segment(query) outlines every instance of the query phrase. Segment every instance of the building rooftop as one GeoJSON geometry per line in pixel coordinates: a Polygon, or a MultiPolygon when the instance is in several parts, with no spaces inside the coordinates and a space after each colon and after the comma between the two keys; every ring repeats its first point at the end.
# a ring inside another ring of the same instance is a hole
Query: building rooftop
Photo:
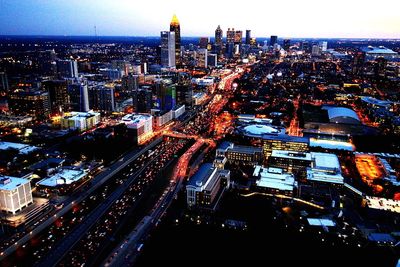
{"type": "Polygon", "coordinates": [[[16,189],[16,188],[22,184],[29,182],[29,180],[23,178],[19,178],[15,177],[7,176],[0,175],[0,190],[4,190],[8,191],[16,189]]]}
{"type": "Polygon", "coordinates": [[[312,160],[311,155],[310,153],[295,152],[291,151],[281,150],[273,150],[271,154],[271,157],[277,157],[295,159],[300,159],[310,161],[312,160]]]}
{"type": "Polygon", "coordinates": [[[325,153],[311,152],[311,156],[314,162],[313,167],[314,169],[333,170],[340,170],[340,164],[337,156],[334,154],[325,153]]]}
{"type": "Polygon", "coordinates": [[[86,171],[78,169],[73,169],[65,168],[61,170],[61,171],[50,177],[42,180],[37,183],[39,185],[49,187],[55,187],[59,185],[66,185],[71,184],[78,181],[83,178],[86,177],[87,173],[86,171]]]}
{"type": "Polygon", "coordinates": [[[352,144],[348,142],[331,140],[327,140],[312,138],[310,138],[310,146],[313,147],[321,147],[325,149],[352,151],[355,151],[355,146],[352,144]]]}
{"type": "Polygon", "coordinates": [[[198,170],[189,180],[188,184],[193,186],[198,187],[205,186],[207,182],[207,181],[215,169],[211,163],[204,163],[206,164],[202,164],[198,170]]]}
{"type": "Polygon", "coordinates": [[[0,141],[0,150],[4,150],[13,149],[18,150],[20,154],[28,154],[39,149],[38,147],[32,146],[26,144],[9,142],[4,142],[0,141]]]}
{"type": "Polygon", "coordinates": [[[378,106],[387,108],[388,107],[393,103],[392,101],[382,100],[377,99],[372,97],[366,96],[362,96],[361,99],[362,101],[367,103],[370,104],[378,106]]]}
{"type": "Polygon", "coordinates": [[[367,54],[382,54],[393,55],[397,55],[398,53],[394,51],[383,46],[376,47],[370,46],[366,47],[363,47],[361,50],[367,54]]]}
{"type": "Polygon", "coordinates": [[[355,124],[359,124],[360,120],[356,112],[348,108],[340,107],[336,107],[324,106],[323,109],[327,110],[330,123],[331,122],[344,123],[355,124]]]}
{"type": "Polygon", "coordinates": [[[284,173],[282,169],[276,168],[264,168],[260,166],[256,166],[254,171],[253,176],[261,178],[255,182],[258,187],[275,189],[285,191],[293,191],[294,187],[297,186],[297,182],[295,180],[293,175],[286,173],[284,173]]]}
{"type": "Polygon", "coordinates": [[[308,143],[310,142],[310,141],[308,137],[303,137],[291,136],[284,134],[280,134],[282,135],[264,135],[263,138],[265,140],[277,140],[287,142],[308,143]]]}
{"type": "Polygon", "coordinates": [[[147,114],[129,114],[125,116],[124,116],[121,121],[123,123],[130,126],[131,127],[137,127],[142,123],[153,118],[151,115],[147,114]]]}
{"type": "Polygon", "coordinates": [[[322,226],[328,227],[332,227],[336,226],[336,224],[333,220],[329,219],[311,218],[307,218],[308,223],[312,226],[319,226],[324,227],[322,226]]]}
{"type": "Polygon", "coordinates": [[[70,120],[79,120],[83,118],[89,118],[95,116],[100,116],[100,113],[92,111],[86,112],[78,112],[72,111],[72,112],[65,113],[67,114],[62,118],[70,120]]]}
{"type": "Polygon", "coordinates": [[[256,125],[250,125],[243,128],[243,131],[247,134],[260,136],[266,134],[276,134],[280,132],[280,131],[275,128],[271,127],[271,126],[255,124],[256,125]]]}

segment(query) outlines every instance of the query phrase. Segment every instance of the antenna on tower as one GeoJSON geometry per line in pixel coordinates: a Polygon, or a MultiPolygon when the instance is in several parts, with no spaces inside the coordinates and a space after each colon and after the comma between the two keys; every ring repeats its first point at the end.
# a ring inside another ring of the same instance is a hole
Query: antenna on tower
{"type": "Polygon", "coordinates": [[[97,28],[95,24],[94,29],[95,36],[97,39],[97,28]]]}

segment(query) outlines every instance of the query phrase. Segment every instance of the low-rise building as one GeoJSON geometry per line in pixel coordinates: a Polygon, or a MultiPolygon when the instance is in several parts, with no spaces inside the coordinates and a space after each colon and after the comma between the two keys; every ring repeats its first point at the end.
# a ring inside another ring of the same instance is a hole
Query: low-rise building
{"type": "Polygon", "coordinates": [[[36,184],[39,186],[47,188],[55,188],[64,186],[68,186],[80,181],[88,176],[88,174],[85,170],[73,168],[67,168],[65,167],[53,175],[47,178],[41,180],[36,184]]]}
{"type": "Polygon", "coordinates": [[[177,119],[185,113],[185,105],[178,105],[180,106],[175,106],[172,110],[172,117],[173,119],[177,119]]]}
{"type": "Polygon", "coordinates": [[[290,173],[301,172],[305,172],[307,167],[310,167],[312,159],[310,153],[298,152],[283,150],[273,150],[270,157],[269,156],[268,162],[269,166],[282,169],[286,172],[290,173]]]}
{"type": "Polygon", "coordinates": [[[344,179],[341,173],[340,163],[338,158],[335,154],[311,152],[311,159],[312,157],[311,167],[307,169],[307,180],[311,182],[319,182],[342,185],[344,183],[344,179]]]}
{"type": "Polygon", "coordinates": [[[223,142],[220,146],[216,151],[216,156],[225,156],[230,164],[241,164],[250,165],[261,164],[263,161],[263,157],[262,148],[258,147],[244,146],[236,145],[232,143],[228,142],[223,142]]]}
{"type": "Polygon", "coordinates": [[[264,168],[261,166],[256,166],[252,176],[257,179],[256,184],[256,188],[263,192],[267,192],[273,194],[281,194],[288,195],[292,196],[294,191],[297,186],[297,182],[294,177],[293,174],[285,173],[282,169],[278,168],[264,168]]]}
{"type": "Polygon", "coordinates": [[[210,209],[215,209],[223,192],[229,187],[230,183],[230,171],[221,169],[215,167],[210,163],[202,164],[196,174],[191,177],[186,187],[187,199],[187,205],[190,207],[198,207],[210,209]]]}
{"type": "Polygon", "coordinates": [[[152,113],[154,120],[153,120],[155,128],[159,128],[171,121],[173,118],[173,114],[172,110],[167,111],[153,110],[152,109],[152,113]]]}
{"type": "Polygon", "coordinates": [[[24,155],[26,155],[36,151],[40,149],[39,148],[35,146],[31,146],[26,144],[19,143],[7,142],[0,141],[0,151],[11,150],[17,150],[19,154],[24,155]]]}
{"type": "Polygon", "coordinates": [[[14,214],[30,204],[33,203],[32,192],[30,182],[28,179],[19,178],[7,176],[0,176],[0,208],[2,211],[9,212],[14,214]]]}
{"type": "Polygon", "coordinates": [[[129,131],[132,135],[134,139],[138,144],[142,144],[143,143],[151,137],[153,133],[153,116],[152,116],[148,114],[128,114],[122,118],[121,123],[124,123],[127,127],[129,131]]]}
{"type": "Polygon", "coordinates": [[[81,132],[91,129],[99,123],[100,123],[100,113],[90,111],[88,112],[73,112],[65,113],[65,114],[61,119],[61,127],[64,129],[77,130],[81,132]]]}
{"type": "Polygon", "coordinates": [[[308,152],[310,143],[309,138],[303,137],[298,137],[286,135],[265,135],[262,142],[263,144],[263,151],[265,159],[268,159],[271,154],[273,150],[282,150],[291,151],[304,152],[308,152]]]}

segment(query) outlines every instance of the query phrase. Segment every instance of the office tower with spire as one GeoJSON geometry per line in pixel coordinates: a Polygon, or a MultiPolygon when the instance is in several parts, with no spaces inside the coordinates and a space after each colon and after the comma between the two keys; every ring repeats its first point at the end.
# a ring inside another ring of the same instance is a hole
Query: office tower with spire
{"type": "Polygon", "coordinates": [[[181,43],[180,28],[180,24],[178,19],[175,14],[174,14],[170,24],[170,31],[175,33],[175,61],[177,66],[181,65],[181,43]]]}
{"type": "Polygon", "coordinates": [[[223,32],[219,24],[217,28],[215,31],[215,44],[219,46],[223,46],[222,45],[223,39],[222,41],[223,36],[223,32]]]}
{"type": "Polygon", "coordinates": [[[164,67],[168,67],[172,68],[176,67],[176,60],[175,39],[175,32],[171,31],[162,31],[161,34],[161,52],[160,50],[161,58],[161,65],[164,67]]]}
{"type": "Polygon", "coordinates": [[[246,36],[245,43],[248,45],[250,45],[251,39],[251,30],[246,30],[246,36]]]}

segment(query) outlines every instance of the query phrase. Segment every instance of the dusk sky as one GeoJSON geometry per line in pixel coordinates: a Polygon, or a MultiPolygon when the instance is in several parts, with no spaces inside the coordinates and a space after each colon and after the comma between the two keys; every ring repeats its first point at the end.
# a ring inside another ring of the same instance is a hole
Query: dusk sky
{"type": "Polygon", "coordinates": [[[181,30],[182,36],[213,36],[215,28],[220,24],[225,33],[228,27],[242,30],[251,29],[253,36],[260,37],[275,35],[282,37],[301,37],[400,38],[400,0],[362,1],[350,0],[320,1],[322,0],[250,1],[203,0],[199,1],[167,0],[148,0],[144,1],[128,0],[26,0],[19,1],[10,0],[0,0],[0,35],[94,35],[94,24],[99,35],[148,36],[158,36],[160,31],[169,29],[169,22],[175,12],[181,23],[181,30]]]}

